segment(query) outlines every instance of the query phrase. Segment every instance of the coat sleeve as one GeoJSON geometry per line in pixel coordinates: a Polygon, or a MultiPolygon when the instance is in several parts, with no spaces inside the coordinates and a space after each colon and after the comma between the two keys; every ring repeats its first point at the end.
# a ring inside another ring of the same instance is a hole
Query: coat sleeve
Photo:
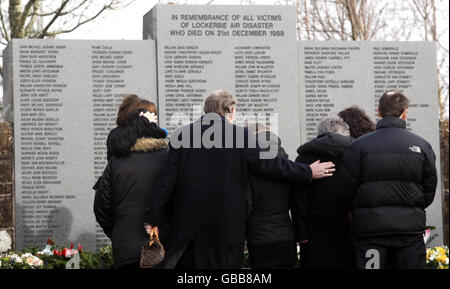
{"type": "Polygon", "coordinates": [[[144,221],[146,223],[153,226],[159,226],[161,222],[162,216],[164,211],[167,207],[172,194],[175,188],[177,182],[178,176],[179,159],[180,149],[174,149],[169,142],[169,148],[168,157],[155,188],[151,195],[150,195],[145,214],[144,221]]]}
{"type": "MultiPolygon", "coordinates": [[[[309,239],[307,231],[308,204],[308,199],[309,185],[305,184],[297,184],[291,186],[291,197],[290,201],[291,215],[293,223],[295,236],[296,241],[303,241],[309,239]]],[[[301,157],[297,157],[296,162],[297,163],[302,161],[301,157]]]]}
{"type": "Polygon", "coordinates": [[[425,159],[422,175],[422,184],[424,196],[425,204],[425,208],[429,206],[433,202],[437,186],[437,172],[435,163],[436,161],[436,157],[430,144],[427,143],[427,147],[424,151],[425,159]]]}
{"type": "MultiPolygon", "coordinates": [[[[274,180],[285,180],[297,183],[310,183],[312,180],[312,172],[308,164],[301,163],[295,163],[286,158],[277,157],[268,159],[260,158],[260,153],[264,151],[258,146],[252,148],[247,145],[244,150],[245,157],[251,173],[274,180]]],[[[253,141],[251,135],[248,135],[248,130],[247,133],[249,142],[253,141]]]]}
{"type": "Polygon", "coordinates": [[[357,143],[353,143],[349,148],[344,155],[343,160],[344,168],[336,172],[336,176],[340,182],[340,185],[346,188],[346,190],[348,193],[348,198],[352,199],[359,185],[361,177],[361,168],[362,170],[361,161],[362,161],[360,148],[357,143]]]}
{"type": "Polygon", "coordinates": [[[102,228],[105,234],[111,239],[112,235],[113,225],[114,227],[113,218],[112,200],[111,173],[111,162],[109,162],[105,169],[101,177],[96,184],[97,188],[95,193],[94,204],[94,213],[97,221],[102,228]]]}
{"type": "Polygon", "coordinates": [[[114,156],[124,156],[129,154],[130,149],[137,140],[137,135],[133,136],[131,127],[115,127],[109,134],[107,140],[107,157],[108,161],[114,156]]]}
{"type": "Polygon", "coordinates": [[[249,176],[249,181],[247,185],[245,187],[246,208],[246,218],[248,219],[252,215],[254,207],[254,195],[255,191],[254,186],[253,187],[255,181],[254,176],[250,175],[249,176]]]}
{"type": "Polygon", "coordinates": [[[339,171],[336,177],[337,182],[336,183],[336,190],[341,191],[339,192],[344,192],[345,195],[344,195],[346,203],[346,209],[351,212],[352,207],[352,203],[354,195],[359,183],[359,179],[355,179],[355,178],[351,176],[346,167],[347,166],[340,166],[340,167],[336,169],[339,171]]]}

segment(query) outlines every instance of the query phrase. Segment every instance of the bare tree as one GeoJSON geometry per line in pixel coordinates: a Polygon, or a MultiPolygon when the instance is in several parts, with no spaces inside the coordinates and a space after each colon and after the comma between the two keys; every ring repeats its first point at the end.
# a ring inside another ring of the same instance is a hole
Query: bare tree
{"type": "Polygon", "coordinates": [[[387,26],[387,19],[385,19],[385,10],[392,4],[387,1],[353,0],[297,0],[297,10],[300,21],[299,28],[299,39],[318,40],[375,40],[376,36],[387,26]]]}
{"type": "Polygon", "coordinates": [[[446,113],[448,109],[449,92],[448,75],[449,68],[448,61],[448,41],[446,46],[444,42],[445,38],[445,33],[448,33],[448,26],[443,30],[438,27],[438,18],[446,16],[448,22],[448,5],[446,9],[441,9],[442,5],[437,5],[443,1],[429,0],[413,0],[410,2],[411,8],[415,13],[416,18],[422,29],[422,36],[425,40],[434,41],[438,47],[438,57],[439,59],[437,68],[438,76],[438,92],[440,107],[440,119],[442,120],[446,117],[446,113]]]}
{"type": "MultiPolygon", "coordinates": [[[[366,40],[389,41],[402,41],[419,40],[434,41],[438,47],[438,68],[440,119],[445,119],[448,115],[449,88],[448,83],[448,42],[444,42],[448,35],[448,24],[439,26],[439,19],[443,23],[448,23],[448,7],[443,0],[422,0],[400,1],[376,0],[296,0],[298,19],[297,27],[299,39],[316,40],[366,40]]],[[[290,0],[284,2],[290,5],[290,0]]]]}
{"type": "MultiPolygon", "coordinates": [[[[12,0],[6,1],[0,0],[0,48],[6,45],[14,38],[35,38],[39,39],[46,38],[53,38],[60,34],[69,33],[77,29],[83,25],[96,19],[102,14],[107,11],[121,9],[135,0],[62,0],[58,1],[28,0],[24,3],[20,0],[12,0]]],[[[2,74],[2,68],[0,65],[0,74],[2,74]]]]}

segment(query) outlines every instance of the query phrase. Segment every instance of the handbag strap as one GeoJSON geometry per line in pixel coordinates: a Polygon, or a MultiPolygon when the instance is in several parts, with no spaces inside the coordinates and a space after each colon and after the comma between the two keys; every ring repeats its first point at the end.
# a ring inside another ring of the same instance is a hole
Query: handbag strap
{"type": "Polygon", "coordinates": [[[150,235],[150,239],[149,246],[153,246],[151,245],[155,242],[153,241],[159,241],[159,235],[157,231],[156,233],[156,231],[152,229],[150,235]]]}

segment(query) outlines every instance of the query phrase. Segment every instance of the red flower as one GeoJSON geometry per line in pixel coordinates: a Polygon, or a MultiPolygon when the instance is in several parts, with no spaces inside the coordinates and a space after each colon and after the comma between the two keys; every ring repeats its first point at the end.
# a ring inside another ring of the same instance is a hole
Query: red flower
{"type": "Polygon", "coordinates": [[[53,245],[56,243],[50,239],[51,238],[48,238],[47,243],[47,244],[52,246],[53,245]]]}
{"type": "Polygon", "coordinates": [[[79,242],[78,250],[81,255],[82,252],[82,247],[80,243],[79,242]]]}
{"type": "Polygon", "coordinates": [[[70,248],[72,251],[73,247],[73,243],[71,241],[71,246],[70,248]]]}
{"type": "Polygon", "coordinates": [[[60,253],[60,255],[61,255],[67,258],[68,256],[68,252],[70,255],[70,250],[69,252],[68,248],[64,248],[60,253]]]}
{"type": "Polygon", "coordinates": [[[53,251],[53,255],[59,255],[59,254],[58,250],[54,249],[53,251]]]}

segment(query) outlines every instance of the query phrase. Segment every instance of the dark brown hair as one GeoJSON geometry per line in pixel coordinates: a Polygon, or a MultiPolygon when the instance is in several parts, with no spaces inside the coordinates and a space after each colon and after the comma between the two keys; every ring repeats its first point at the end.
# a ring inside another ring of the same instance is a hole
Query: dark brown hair
{"type": "Polygon", "coordinates": [[[204,110],[205,113],[210,113],[212,112],[217,113],[224,117],[227,115],[225,114],[231,113],[231,109],[237,104],[236,100],[233,98],[231,94],[226,91],[222,90],[217,90],[212,92],[210,96],[209,95],[205,101],[204,110]]]}
{"type": "Polygon", "coordinates": [[[408,98],[402,93],[398,91],[389,91],[384,93],[381,97],[379,101],[379,111],[382,118],[389,117],[400,117],[404,111],[408,108],[410,102],[408,98]]]}
{"type": "Polygon", "coordinates": [[[350,131],[350,136],[356,139],[363,135],[375,131],[375,124],[365,112],[364,110],[356,106],[351,107],[347,108],[342,111],[338,113],[338,116],[342,118],[349,127],[350,131]]]}
{"type": "Polygon", "coordinates": [[[153,113],[157,114],[157,110],[155,104],[147,100],[141,98],[136,95],[132,94],[127,94],[124,98],[119,108],[116,123],[119,126],[125,126],[128,119],[135,110],[139,109],[143,109],[153,113]]]}

